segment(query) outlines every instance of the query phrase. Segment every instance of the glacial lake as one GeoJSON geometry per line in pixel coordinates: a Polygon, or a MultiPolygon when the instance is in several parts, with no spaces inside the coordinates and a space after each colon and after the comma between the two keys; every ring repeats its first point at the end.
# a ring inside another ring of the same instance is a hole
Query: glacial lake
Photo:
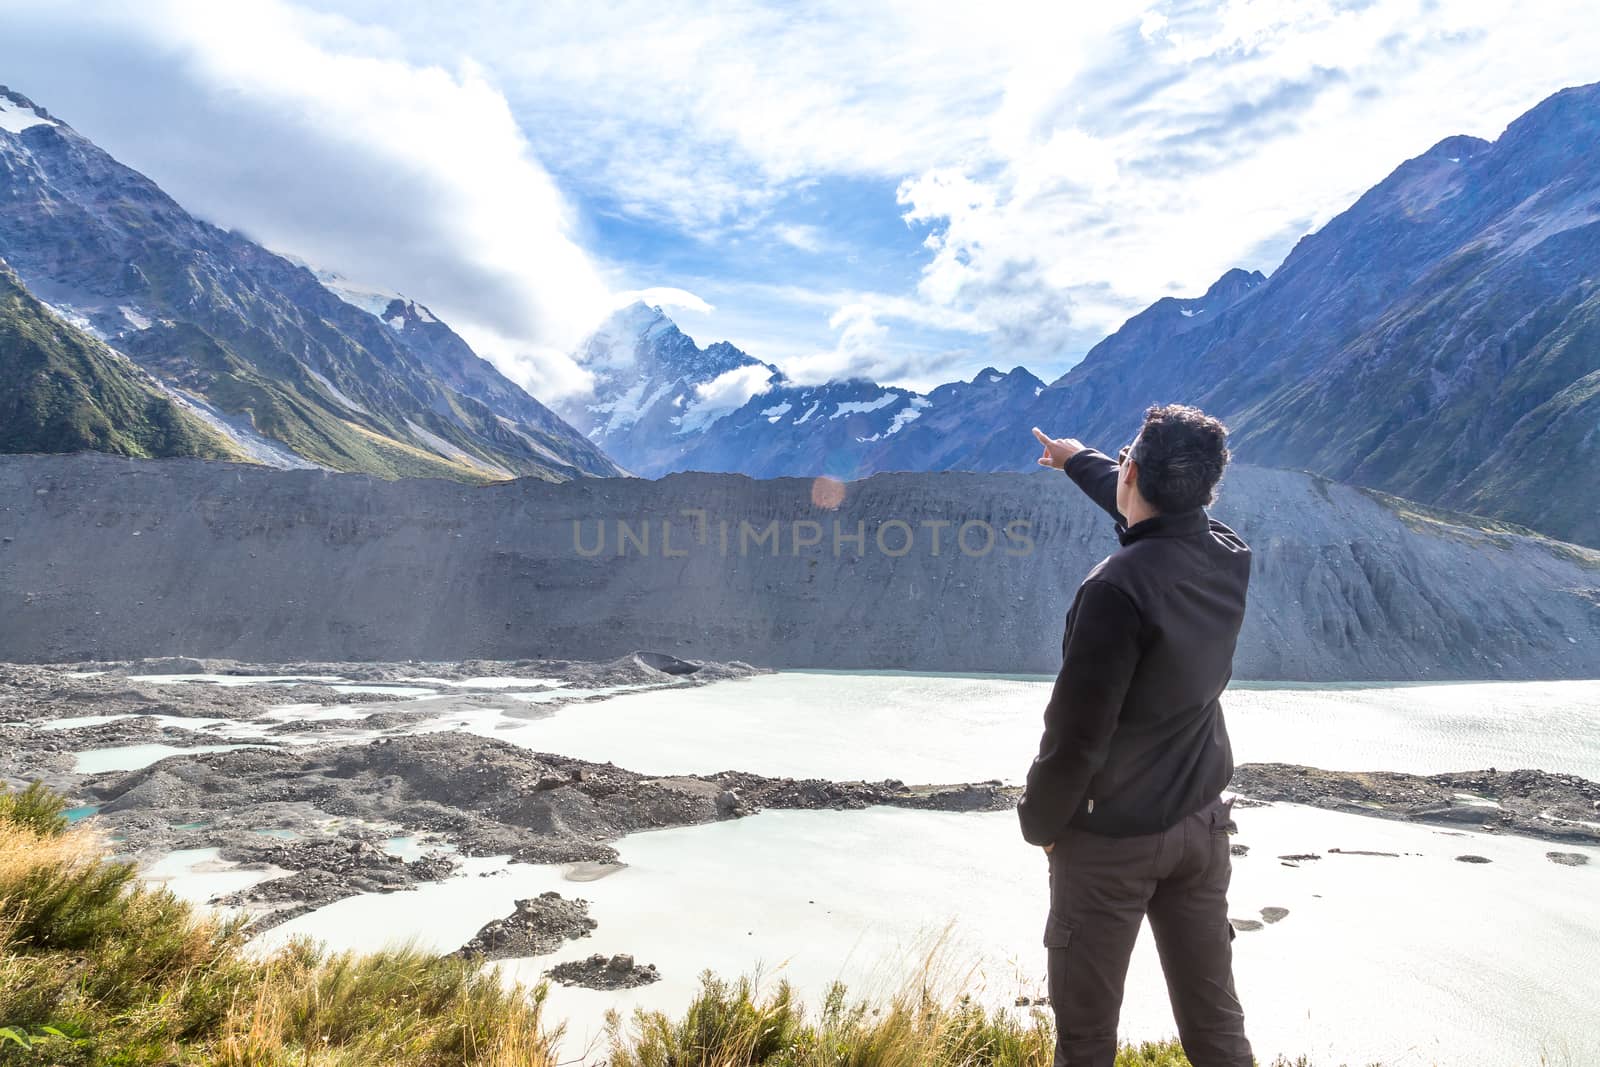
{"type": "MultiPolygon", "coordinates": [[[[996,779],[1019,782],[1036,750],[1053,679],[838,672],[784,672],[694,687],[621,695],[609,700],[555,710],[553,716],[509,729],[503,719],[461,715],[462,726],[512,743],[654,773],[707,773],[735,769],[771,775],[933,783],[996,779]]],[[[1283,762],[1341,770],[1389,770],[1423,774],[1466,769],[1532,767],[1600,780],[1600,681],[1315,686],[1280,683],[1235,683],[1222,699],[1237,762],[1283,762]]]]}
{"type": "MultiPolygon", "coordinates": [[[[607,1008],[683,1008],[703,969],[789,978],[812,1003],[835,977],[861,995],[892,988],[937,948],[941,971],[996,1006],[1043,992],[1046,861],[1018,837],[1014,813],[965,814],[872,809],[852,812],[769,811],[743,820],[630,835],[617,844],[627,868],[597,881],[570,881],[566,869],[476,858],[448,882],[338,902],[261,935],[265,947],[302,933],[341,947],[372,949],[404,938],[448,952],[523,898],[550,889],[589,900],[599,929],[549,956],[500,964],[505,975],[533,982],[556,961],[624,951],[661,969],[661,983],[611,993],[551,986],[550,1017],[568,1020],[567,1057],[596,1040],[607,1008]]],[[[1283,921],[1237,935],[1237,980],[1258,1057],[1307,1054],[1316,1064],[1577,1065],[1600,1061],[1600,976],[1591,963],[1600,951],[1600,850],[1428,827],[1282,804],[1235,812],[1249,855],[1234,860],[1233,917],[1259,919],[1262,907],[1289,908],[1283,921]],[[1557,866],[1544,857],[1552,848],[1589,854],[1588,867],[1557,866]],[[1275,857],[1309,851],[1323,858],[1287,868],[1275,857]],[[1401,853],[1394,857],[1339,855],[1331,849],[1401,853]],[[1490,858],[1488,865],[1456,862],[1465,853],[1490,858]]],[[[742,769],[766,774],[934,782],[1021,777],[1034,750],[1051,679],[880,673],[786,672],[701,686],[673,688],[548,709],[451,708],[418,729],[470,729],[508,742],[660,774],[742,769]]],[[[1600,681],[1394,685],[1236,684],[1223,699],[1239,762],[1278,761],[1349,770],[1435,771],[1529,766],[1600,779],[1600,681]]],[[[1153,947],[1145,932],[1129,975],[1121,1032],[1135,1041],[1175,1032],[1153,947]]],[[[181,890],[185,874],[168,866],[161,875],[181,890]]],[[[208,861],[199,875],[225,875],[208,861]]]]}

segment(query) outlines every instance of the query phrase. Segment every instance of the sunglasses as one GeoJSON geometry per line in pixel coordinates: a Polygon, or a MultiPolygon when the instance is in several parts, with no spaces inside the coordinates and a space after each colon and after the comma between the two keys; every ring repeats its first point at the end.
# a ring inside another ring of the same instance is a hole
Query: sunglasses
{"type": "MultiPolygon", "coordinates": [[[[1117,463],[1120,468],[1132,455],[1136,441],[1124,446],[1119,450],[1117,463]]],[[[1137,457],[1133,457],[1137,462],[1137,457]]]]}

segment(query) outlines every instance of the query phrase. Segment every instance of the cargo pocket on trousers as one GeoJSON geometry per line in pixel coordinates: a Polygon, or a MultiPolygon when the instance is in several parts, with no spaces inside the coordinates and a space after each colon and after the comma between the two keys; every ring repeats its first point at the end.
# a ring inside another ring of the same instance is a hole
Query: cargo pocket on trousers
{"type": "Polygon", "coordinates": [[[1052,908],[1047,918],[1043,939],[1043,945],[1047,948],[1065,948],[1069,946],[1074,928],[1072,924],[1059,918],[1052,908]]]}

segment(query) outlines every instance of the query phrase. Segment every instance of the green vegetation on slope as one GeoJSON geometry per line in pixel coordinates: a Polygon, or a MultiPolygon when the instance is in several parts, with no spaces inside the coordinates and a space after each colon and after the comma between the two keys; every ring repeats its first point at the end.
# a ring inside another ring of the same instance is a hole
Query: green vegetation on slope
{"type": "Polygon", "coordinates": [[[384,478],[435,477],[482,483],[505,476],[488,468],[446,458],[396,439],[384,424],[373,418],[371,425],[360,425],[349,418],[371,418],[353,410],[345,417],[334,413],[320,394],[322,387],[291,362],[278,377],[265,373],[192,323],[162,322],[129,336],[125,343],[130,354],[180,388],[203,397],[227,414],[247,419],[256,432],[281,443],[300,456],[334,470],[368,473],[384,478]]]}
{"type": "Polygon", "coordinates": [[[56,318],[24,289],[14,273],[0,263],[0,452],[60,453],[90,450],[147,458],[180,456],[239,459],[232,443],[159,391],[137,368],[93,338],[56,318]]]}

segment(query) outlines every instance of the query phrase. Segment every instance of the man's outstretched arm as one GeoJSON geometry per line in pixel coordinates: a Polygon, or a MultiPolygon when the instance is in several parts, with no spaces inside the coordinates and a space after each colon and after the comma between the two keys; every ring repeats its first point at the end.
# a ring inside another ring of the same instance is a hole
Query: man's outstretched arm
{"type": "Polygon", "coordinates": [[[1044,715],[1044,730],[1038,753],[1029,769],[1018,811],[1024,840],[1039,846],[1052,845],[1088,798],[1089,783],[1104,764],[1123,703],[1141,653],[1141,620],[1136,606],[1120,589],[1103,580],[1091,579],[1081,585],[1069,616],[1071,620],[1064,642],[1063,663],[1044,715]]]}
{"type": "Polygon", "coordinates": [[[1087,496],[1115,519],[1119,527],[1126,528],[1126,520],[1116,506],[1118,464],[1112,458],[1072,438],[1052,439],[1035,426],[1032,431],[1045,449],[1038,461],[1040,465],[1064,470],[1087,496]]]}

